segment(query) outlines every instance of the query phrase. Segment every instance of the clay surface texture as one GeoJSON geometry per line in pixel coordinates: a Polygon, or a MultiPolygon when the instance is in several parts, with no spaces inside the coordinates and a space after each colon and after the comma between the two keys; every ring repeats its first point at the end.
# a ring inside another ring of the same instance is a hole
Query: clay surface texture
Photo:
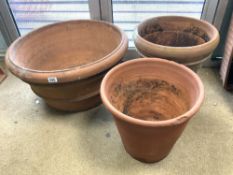
{"type": "Polygon", "coordinates": [[[189,104],[187,99],[187,95],[184,93],[174,85],[167,82],[167,81],[155,79],[138,79],[140,80],[135,80],[125,84],[117,84],[114,89],[113,94],[111,98],[113,104],[116,108],[122,112],[127,115],[138,119],[154,121],[171,119],[180,115],[184,113],[188,110],[189,104]]]}
{"type": "Polygon", "coordinates": [[[174,24],[165,24],[161,26],[160,24],[156,23],[152,23],[145,27],[146,28],[141,31],[141,36],[145,39],[153,43],[167,46],[180,47],[185,47],[199,45],[204,43],[208,41],[209,39],[207,33],[198,27],[190,25],[189,27],[184,28],[173,26],[172,25],[174,24]]]}
{"type": "Polygon", "coordinates": [[[185,65],[196,71],[200,68],[202,64],[211,54],[217,46],[219,42],[219,33],[217,29],[211,24],[206,21],[200,20],[194,18],[178,16],[160,16],[144,20],[139,24],[135,30],[134,35],[134,42],[139,54],[145,57],[157,57],[174,61],[185,65]]]}
{"type": "Polygon", "coordinates": [[[141,58],[139,59],[131,60],[118,65],[111,69],[105,76],[101,84],[101,97],[104,104],[109,111],[113,114],[117,128],[126,151],[135,159],[145,162],[155,162],[160,160],[167,156],[185,128],[188,122],[198,111],[204,98],[204,88],[197,74],[185,66],[171,61],[157,58],[141,58]]]}
{"type": "Polygon", "coordinates": [[[37,29],[26,35],[16,40],[10,47],[7,52],[6,59],[6,64],[12,73],[24,81],[30,84],[31,88],[36,94],[44,99],[48,105],[59,110],[68,111],[82,111],[99,105],[101,102],[99,94],[100,83],[105,73],[112,67],[120,62],[126,51],[128,46],[128,40],[125,34],[122,30],[115,26],[106,22],[90,20],[73,20],[53,24],[37,29]]]}

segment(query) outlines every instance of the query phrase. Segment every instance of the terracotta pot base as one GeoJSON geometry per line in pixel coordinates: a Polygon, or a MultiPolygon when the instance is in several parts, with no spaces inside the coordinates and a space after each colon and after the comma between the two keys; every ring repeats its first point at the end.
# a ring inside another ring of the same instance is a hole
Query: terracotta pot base
{"type": "Polygon", "coordinates": [[[170,151],[166,154],[163,155],[163,156],[155,158],[152,156],[151,157],[147,155],[137,156],[133,155],[128,151],[126,150],[128,149],[125,149],[128,154],[133,158],[141,162],[148,163],[155,163],[160,161],[167,157],[169,155],[170,151]]]}
{"type": "Polygon", "coordinates": [[[82,100],[58,100],[44,99],[45,101],[48,105],[49,106],[58,110],[70,112],[84,111],[95,107],[101,104],[101,100],[99,94],[96,95],[82,100]]]}
{"type": "Polygon", "coordinates": [[[195,72],[196,72],[203,66],[204,62],[208,60],[209,59],[211,55],[207,56],[208,57],[201,59],[203,60],[187,63],[189,64],[183,64],[193,70],[195,72]]]}
{"type": "MultiPolygon", "coordinates": [[[[194,71],[195,72],[196,72],[202,67],[203,63],[209,59],[210,57],[210,55],[208,56],[207,57],[202,59],[203,60],[197,61],[196,61],[188,63],[184,63],[182,64],[184,65],[188,67],[194,71]]],[[[141,56],[145,58],[147,58],[147,56],[146,56],[141,53],[136,48],[137,53],[141,56]]],[[[179,63],[181,64],[183,63],[181,63],[179,63]]]]}

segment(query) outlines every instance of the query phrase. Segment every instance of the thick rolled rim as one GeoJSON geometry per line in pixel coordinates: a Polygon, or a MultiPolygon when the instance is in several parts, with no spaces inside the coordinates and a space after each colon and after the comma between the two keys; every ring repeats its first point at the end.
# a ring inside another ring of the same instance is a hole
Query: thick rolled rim
{"type": "Polygon", "coordinates": [[[90,20],[68,20],[70,21],[59,22],[47,25],[39,28],[32,31],[28,34],[15,40],[7,50],[5,62],[12,73],[19,77],[23,80],[28,82],[37,83],[48,84],[48,77],[55,77],[59,79],[59,83],[63,83],[82,79],[87,78],[103,71],[107,69],[120,60],[124,53],[127,49],[128,45],[128,39],[125,33],[118,27],[114,25],[107,22],[102,21],[90,20]],[[12,51],[17,45],[20,42],[29,35],[36,33],[53,26],[60,25],[68,23],[78,23],[78,22],[101,23],[104,25],[113,27],[115,29],[119,32],[121,36],[121,40],[118,46],[111,52],[107,55],[102,58],[90,63],[83,65],[75,66],[59,70],[45,71],[35,70],[19,66],[13,61],[11,53],[12,51]],[[120,54],[119,58],[112,59],[116,54],[120,54]],[[110,66],[105,66],[107,62],[110,66]],[[94,70],[91,72],[88,70],[94,70]]]}
{"type": "Polygon", "coordinates": [[[204,99],[204,87],[201,80],[196,73],[195,73],[190,69],[183,65],[170,61],[158,58],[141,58],[139,59],[131,60],[118,65],[109,71],[105,76],[102,81],[100,91],[101,98],[103,102],[106,107],[113,115],[115,117],[126,122],[131,123],[137,125],[153,127],[154,126],[165,126],[178,125],[190,119],[197,112],[201,105],[204,99]],[[120,70],[133,65],[139,62],[142,64],[146,62],[150,62],[154,64],[160,63],[164,63],[168,66],[174,66],[178,69],[182,70],[185,74],[189,74],[196,82],[198,86],[200,92],[195,103],[194,104],[188,111],[181,115],[175,118],[167,120],[161,121],[147,121],[134,118],[127,115],[123,113],[114,107],[111,103],[107,97],[106,90],[106,86],[108,82],[108,81],[114,73],[119,71],[120,70]]]}
{"type": "Polygon", "coordinates": [[[202,20],[199,20],[191,17],[175,16],[161,16],[159,17],[155,17],[149,18],[137,25],[137,26],[134,31],[133,38],[134,38],[134,42],[138,39],[136,38],[140,39],[140,41],[145,43],[145,44],[153,46],[159,48],[163,49],[167,49],[176,51],[180,50],[181,51],[193,49],[193,50],[203,48],[203,47],[212,44],[210,43],[215,43],[215,48],[219,42],[220,38],[218,30],[211,24],[206,21],[202,20]],[[139,26],[147,22],[148,21],[155,19],[162,19],[165,18],[172,18],[189,19],[198,22],[201,24],[205,24],[206,25],[213,30],[215,35],[208,41],[202,44],[194,46],[183,47],[179,47],[165,46],[153,43],[148,41],[142,37],[140,35],[138,31],[139,26]]]}
{"type": "MultiPolygon", "coordinates": [[[[189,66],[187,67],[197,65],[203,63],[209,59],[211,55],[209,55],[203,59],[198,61],[194,61],[185,63],[179,63],[187,66],[189,66]]],[[[142,57],[145,58],[149,57],[143,54],[137,49],[136,48],[137,53],[142,57]]]]}

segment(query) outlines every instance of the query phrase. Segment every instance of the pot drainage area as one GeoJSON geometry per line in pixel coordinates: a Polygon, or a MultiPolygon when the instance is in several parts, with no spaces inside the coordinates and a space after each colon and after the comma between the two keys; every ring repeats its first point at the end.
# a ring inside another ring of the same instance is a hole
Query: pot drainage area
{"type": "Polygon", "coordinates": [[[189,108],[189,104],[187,96],[185,93],[174,85],[169,83],[163,80],[137,79],[139,80],[133,80],[126,84],[119,84],[115,85],[111,98],[112,104],[119,110],[125,114],[132,117],[143,120],[151,121],[155,121],[166,120],[174,118],[186,112],[189,108]]]}
{"type": "Polygon", "coordinates": [[[143,28],[140,34],[145,40],[146,40],[153,43],[166,46],[179,47],[188,47],[203,44],[208,41],[209,41],[209,38],[207,34],[199,28],[194,26],[186,27],[188,28],[178,29],[174,29],[175,27],[172,27],[173,29],[170,29],[171,27],[162,27],[158,24],[151,24],[153,25],[148,25],[143,28]]]}

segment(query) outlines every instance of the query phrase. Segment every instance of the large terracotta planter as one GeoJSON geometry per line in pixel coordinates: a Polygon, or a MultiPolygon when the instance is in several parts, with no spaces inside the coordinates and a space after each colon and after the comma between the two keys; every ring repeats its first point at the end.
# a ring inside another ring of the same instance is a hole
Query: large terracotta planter
{"type": "Polygon", "coordinates": [[[7,52],[6,59],[6,64],[12,73],[24,81],[30,84],[33,91],[44,99],[48,105],[61,110],[72,111],[86,110],[97,105],[101,102],[99,95],[100,82],[106,71],[119,62],[127,50],[128,41],[126,35],[117,27],[111,24],[104,22],[89,20],[76,20],[72,21],[67,21],[46,26],[33,31],[25,36],[18,39],[11,45],[7,52]]]}
{"type": "Polygon", "coordinates": [[[217,46],[219,42],[219,32],[214,26],[209,23],[205,21],[187,17],[175,16],[162,16],[160,17],[155,17],[144,21],[138,25],[134,33],[134,39],[135,45],[140,54],[146,57],[158,57],[166,59],[175,61],[186,65],[190,67],[195,69],[207,59],[211,54],[217,46]]]}
{"type": "Polygon", "coordinates": [[[126,62],[119,65],[110,70],[105,76],[101,84],[101,95],[103,103],[106,107],[113,115],[124,146],[127,152],[134,158],[144,162],[155,162],[160,160],[167,156],[175,143],[182,133],[187,123],[198,111],[204,98],[204,88],[202,83],[197,74],[185,66],[167,60],[155,58],[143,58],[126,62]]]}

